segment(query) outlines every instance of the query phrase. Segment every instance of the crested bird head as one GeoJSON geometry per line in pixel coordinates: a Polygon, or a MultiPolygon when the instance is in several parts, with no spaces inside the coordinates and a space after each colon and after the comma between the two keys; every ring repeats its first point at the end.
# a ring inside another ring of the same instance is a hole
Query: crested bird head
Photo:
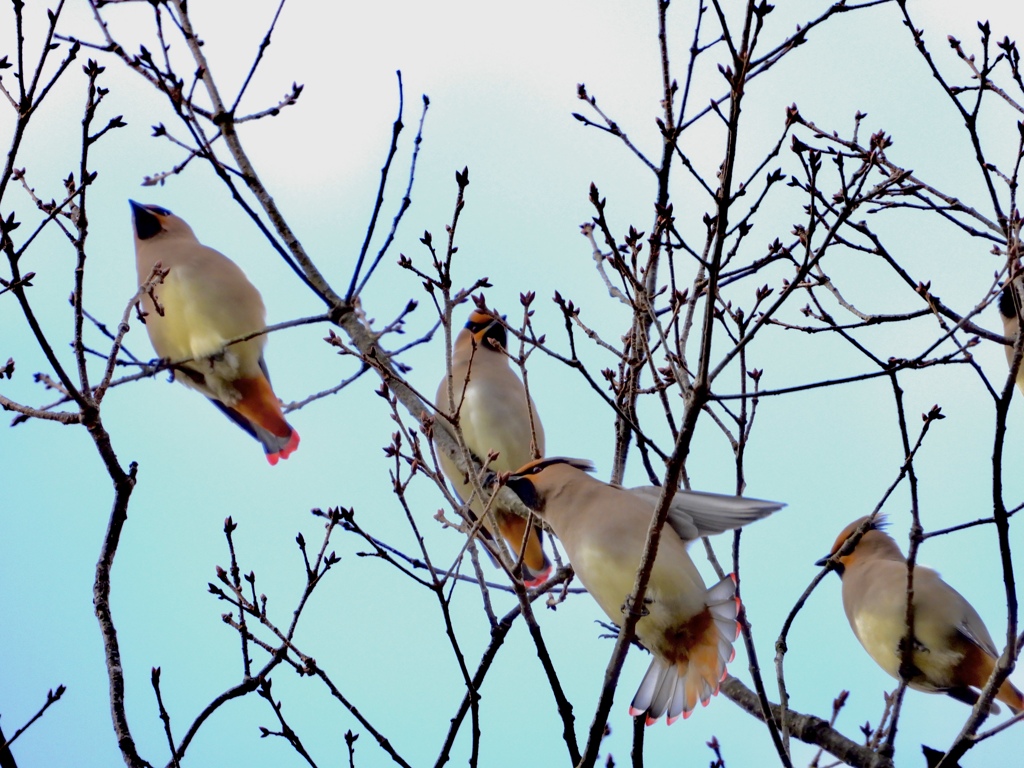
{"type": "Polygon", "coordinates": [[[477,345],[486,347],[493,350],[505,349],[507,344],[507,333],[501,319],[494,313],[489,313],[475,308],[471,313],[464,328],[469,331],[477,345]]]}
{"type": "Polygon", "coordinates": [[[868,527],[857,541],[852,550],[833,561],[835,570],[842,578],[845,568],[866,557],[880,556],[892,559],[904,559],[897,544],[883,529],[889,524],[885,515],[878,515],[872,520],[867,516],[861,517],[847,525],[836,539],[828,555],[816,561],[815,565],[823,566],[841,550],[849,539],[867,522],[868,527]]]}
{"type": "Polygon", "coordinates": [[[547,495],[581,473],[594,471],[594,466],[589,460],[560,457],[550,457],[531,461],[509,476],[506,484],[520,499],[526,506],[538,514],[543,513],[547,495]]]}

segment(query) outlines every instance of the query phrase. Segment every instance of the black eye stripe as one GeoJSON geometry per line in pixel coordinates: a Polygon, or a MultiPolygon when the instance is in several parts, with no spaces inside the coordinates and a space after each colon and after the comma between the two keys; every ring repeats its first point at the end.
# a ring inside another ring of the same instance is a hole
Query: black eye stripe
{"type": "Polygon", "coordinates": [[[1017,305],[1019,301],[1018,295],[1011,284],[1007,284],[1001,292],[998,304],[1000,313],[1007,318],[1012,318],[1017,316],[1017,305]]]}
{"type": "Polygon", "coordinates": [[[145,206],[146,210],[156,214],[166,216],[173,215],[171,211],[161,207],[153,205],[145,206]]]}

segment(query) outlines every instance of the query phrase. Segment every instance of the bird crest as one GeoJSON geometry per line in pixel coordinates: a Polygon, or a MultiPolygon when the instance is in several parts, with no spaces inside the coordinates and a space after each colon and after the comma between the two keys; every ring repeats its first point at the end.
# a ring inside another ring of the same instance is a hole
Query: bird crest
{"type": "MultiPolygon", "coordinates": [[[[875,530],[882,531],[889,525],[887,516],[880,514],[871,519],[867,516],[859,518],[846,526],[836,539],[828,555],[821,557],[814,565],[823,566],[839,553],[846,545],[848,540],[867,522],[868,524],[858,540],[858,544],[868,532],[875,530]]],[[[834,568],[841,577],[846,566],[853,558],[856,545],[834,563],[834,568]]]]}
{"type": "MultiPolygon", "coordinates": [[[[848,525],[840,534],[837,538],[830,553],[832,554],[838,552],[849,538],[870,518],[862,517],[848,525]]],[[[864,530],[864,534],[872,530],[884,531],[888,527],[889,522],[886,516],[881,514],[870,520],[868,525],[864,530]]]]}
{"type": "Polygon", "coordinates": [[[557,464],[566,464],[580,470],[587,472],[594,472],[595,468],[592,462],[588,460],[565,457],[548,457],[529,462],[514,473],[514,476],[524,476],[538,473],[549,466],[557,464]]]}

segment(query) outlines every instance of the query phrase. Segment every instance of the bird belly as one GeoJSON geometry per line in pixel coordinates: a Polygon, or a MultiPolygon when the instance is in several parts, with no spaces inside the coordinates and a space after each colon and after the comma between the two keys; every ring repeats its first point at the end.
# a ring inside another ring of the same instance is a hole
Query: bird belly
{"type": "Polygon", "coordinates": [[[192,360],[183,366],[187,371],[178,370],[175,374],[177,380],[231,406],[241,397],[232,383],[240,378],[262,378],[259,361],[265,336],[225,346],[226,342],[264,326],[245,322],[248,318],[224,320],[231,308],[211,304],[210,297],[196,296],[189,281],[172,277],[172,272],[159,289],[157,298],[163,314],[158,313],[148,298],[146,324],[154,349],[160,357],[173,361],[192,360]]]}
{"type": "MultiPolygon", "coordinates": [[[[644,614],[638,622],[636,632],[642,644],[649,649],[665,655],[673,629],[704,610],[705,587],[688,556],[682,553],[691,568],[670,568],[665,565],[670,560],[679,565],[677,558],[658,557],[649,580],[642,609],[644,614]]],[[[640,551],[627,556],[610,552],[606,546],[589,546],[585,543],[572,554],[572,564],[581,581],[611,620],[620,627],[624,621],[623,605],[633,589],[640,560],[640,551]]]]}
{"type": "Polygon", "coordinates": [[[862,645],[874,661],[890,676],[897,677],[900,663],[898,652],[900,640],[905,633],[903,625],[892,617],[880,616],[864,612],[857,616],[854,625],[855,632],[862,645]]]}
{"type": "Polygon", "coordinates": [[[606,548],[584,542],[570,556],[574,571],[584,586],[606,614],[616,625],[621,627],[624,621],[622,607],[634,584],[638,561],[631,559],[627,561],[616,557],[606,548]]]}
{"type": "MultiPolygon", "coordinates": [[[[915,643],[912,660],[916,673],[908,682],[911,687],[925,691],[941,690],[953,684],[955,667],[963,657],[963,653],[952,648],[948,639],[934,637],[936,631],[926,623],[919,626],[915,623],[915,643]]],[[[901,641],[906,635],[905,623],[893,616],[880,616],[863,613],[856,620],[854,629],[864,648],[880,667],[893,678],[899,679],[901,641]]]]}
{"type": "MultiPolygon", "coordinates": [[[[494,451],[499,455],[490,466],[493,471],[508,472],[515,471],[534,458],[531,449],[533,436],[525,403],[511,402],[490,397],[471,381],[466,390],[460,413],[460,424],[467,445],[482,461],[486,460],[488,452],[494,451]]],[[[543,450],[542,438],[538,437],[541,454],[543,450]]]]}

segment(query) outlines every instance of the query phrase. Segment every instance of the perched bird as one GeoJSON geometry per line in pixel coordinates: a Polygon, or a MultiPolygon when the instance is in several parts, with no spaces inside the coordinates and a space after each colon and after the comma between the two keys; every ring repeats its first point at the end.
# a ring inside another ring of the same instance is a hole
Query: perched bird
{"type": "Polygon", "coordinates": [[[187,223],[164,208],[130,201],[133,215],[137,269],[140,285],[149,278],[158,261],[169,272],[153,292],[142,297],[146,327],[157,355],[174,363],[189,360],[173,366],[175,379],[203,393],[236,424],[260,442],[271,465],[297,449],[300,435],[285,421],[280,402],[273,392],[262,353],[267,338],[262,335],[227,346],[228,341],[265,329],[265,308],[260,294],[236,264],[217,251],[201,244],[187,223]]]}
{"type": "MultiPolygon", "coordinates": [[[[648,726],[667,712],[669,724],[690,714],[699,699],[704,706],[716,692],[734,655],[733,643],[739,633],[737,587],[731,574],[708,589],[685,549],[692,540],[741,527],[776,511],[784,504],[747,498],[680,490],[673,498],[645,596],[645,614],[636,625],[637,639],[652,653],[653,659],[632,701],[629,714],[636,716],[646,713],[648,726]]],[[[507,485],[531,509],[548,523],[562,544],[580,581],[612,621],[621,627],[624,621],[623,605],[631,593],[661,488],[651,487],[627,489],[600,481],[586,474],[594,468],[586,461],[557,457],[531,462],[509,477],[507,485]]]]}
{"type": "MultiPolygon", "coordinates": [[[[482,463],[492,451],[498,455],[488,468],[495,472],[511,472],[544,453],[544,432],[534,404],[520,379],[511,368],[505,349],[507,342],[506,329],[498,317],[477,309],[471,312],[468,321],[455,340],[452,358],[452,383],[454,402],[449,398],[448,375],[443,377],[437,389],[435,404],[439,411],[456,420],[468,448],[482,463]]],[[[527,527],[527,521],[517,515],[493,507],[499,530],[516,555],[525,548],[523,559],[526,586],[535,586],[544,582],[552,566],[542,548],[542,535],[539,526],[527,527]]],[[[441,454],[441,467],[462,500],[472,499],[470,509],[478,517],[483,515],[485,504],[473,495],[472,486],[467,477],[448,456],[441,454]]],[[[493,535],[488,518],[484,517],[483,523],[488,533],[493,535]]]]}
{"type": "MultiPolygon", "coordinates": [[[[943,693],[972,706],[993,671],[999,653],[981,618],[967,600],[929,568],[915,565],[913,573],[914,638],[912,659],[913,673],[907,684],[913,689],[933,693],[943,693]]],[[[880,528],[886,523],[883,517],[873,520],[852,551],[832,562],[841,579],[844,609],[855,635],[873,660],[892,677],[899,679],[901,657],[900,644],[907,634],[906,613],[907,561],[894,540],[880,528]]],[[[1007,679],[997,691],[996,698],[1005,703],[1016,713],[1024,709],[1022,693],[1007,679]]],[[[864,516],[848,525],[836,539],[830,554],[815,563],[823,566],[869,518],[864,516]]]]}
{"type": "MultiPolygon", "coordinates": [[[[1020,329],[1018,311],[1021,304],[1021,290],[1023,286],[1020,277],[1007,282],[1001,292],[998,304],[1000,315],[1003,322],[1005,336],[1012,340],[1016,339],[1020,329]]],[[[1016,381],[1018,387],[1024,393],[1024,363],[1018,369],[1016,381]]],[[[1014,354],[1014,346],[1005,346],[1004,348],[1008,363],[1012,365],[1014,354]]]]}

